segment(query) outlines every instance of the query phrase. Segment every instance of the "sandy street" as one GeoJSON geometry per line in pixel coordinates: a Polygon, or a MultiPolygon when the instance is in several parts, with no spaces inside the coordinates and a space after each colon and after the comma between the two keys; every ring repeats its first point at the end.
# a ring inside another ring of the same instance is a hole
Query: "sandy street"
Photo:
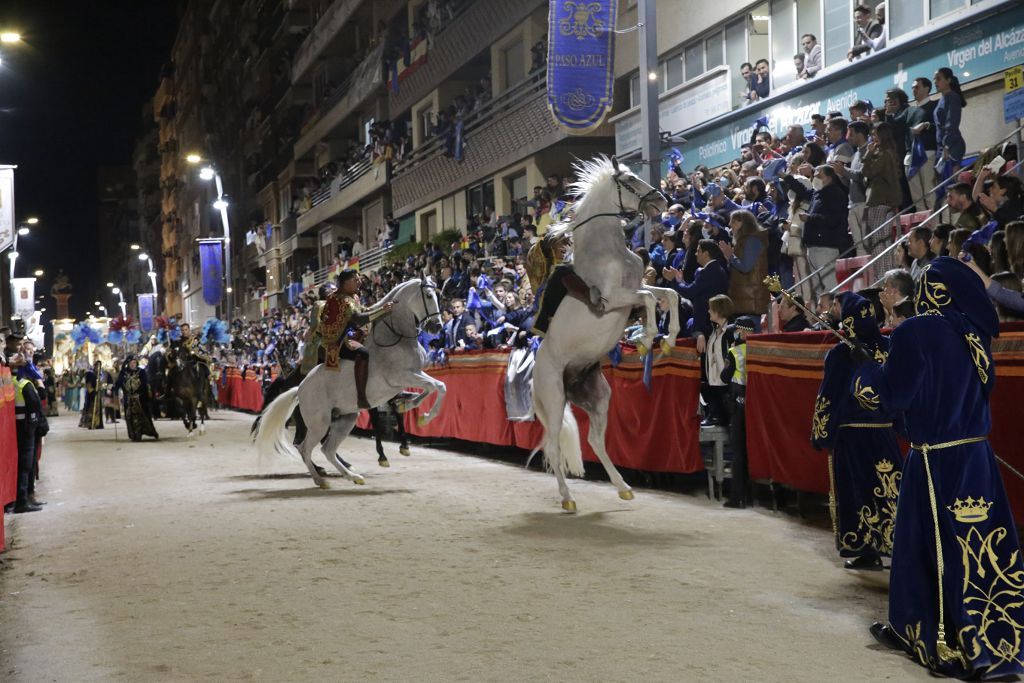
{"type": "Polygon", "coordinates": [[[262,471],[246,436],[251,417],[221,411],[205,436],[187,443],[180,423],[159,422],[160,443],[115,442],[113,429],[90,433],[75,428],[76,417],[57,418],[48,440],[39,497],[49,503],[43,512],[6,517],[13,548],[2,557],[0,581],[0,679],[11,681],[201,680],[344,681],[830,681],[926,680],[926,672],[898,654],[879,650],[866,627],[884,613],[885,592],[841,569],[827,531],[766,510],[726,511],[703,496],[638,491],[636,500],[625,504],[608,483],[573,482],[581,513],[574,518],[560,512],[553,477],[500,462],[416,446],[406,459],[389,443],[392,468],[379,469],[369,440],[351,439],[341,453],[366,475],[365,487],[332,477],[332,490],[315,489],[298,461],[262,471]]]}

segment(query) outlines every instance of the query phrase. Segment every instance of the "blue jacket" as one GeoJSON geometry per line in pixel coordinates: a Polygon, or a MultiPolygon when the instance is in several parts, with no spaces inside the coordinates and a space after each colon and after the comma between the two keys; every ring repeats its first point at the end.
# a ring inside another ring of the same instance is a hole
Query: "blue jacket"
{"type": "Polygon", "coordinates": [[[708,305],[709,300],[712,296],[728,293],[729,276],[726,270],[718,260],[712,260],[705,266],[697,270],[693,283],[688,285],[676,283],[675,287],[679,295],[691,301],[693,308],[693,318],[692,326],[693,336],[700,334],[709,335],[711,328],[708,305]]]}
{"type": "Polygon", "coordinates": [[[808,217],[804,226],[804,245],[808,247],[828,247],[842,250],[848,241],[848,195],[841,183],[834,181],[821,190],[813,192],[811,203],[807,211],[808,217]]]}

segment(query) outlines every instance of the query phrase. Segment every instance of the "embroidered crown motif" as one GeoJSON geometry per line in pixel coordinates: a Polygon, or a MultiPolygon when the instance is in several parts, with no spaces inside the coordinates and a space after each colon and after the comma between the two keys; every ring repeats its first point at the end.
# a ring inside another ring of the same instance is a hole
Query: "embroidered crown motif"
{"type": "Polygon", "coordinates": [[[876,471],[880,473],[888,473],[892,471],[894,467],[893,463],[887,459],[883,459],[876,464],[876,471]]]}
{"type": "Polygon", "coordinates": [[[953,513],[957,521],[968,523],[975,523],[983,521],[988,518],[988,512],[994,503],[985,501],[984,497],[979,497],[976,501],[972,496],[964,500],[957,498],[952,506],[946,506],[953,513]]]}

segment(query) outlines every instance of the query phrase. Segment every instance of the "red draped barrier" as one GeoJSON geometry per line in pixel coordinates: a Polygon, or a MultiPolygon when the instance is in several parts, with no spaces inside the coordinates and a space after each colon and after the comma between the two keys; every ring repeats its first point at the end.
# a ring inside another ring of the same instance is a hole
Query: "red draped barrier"
{"type": "MultiPolygon", "coordinates": [[[[809,433],[815,398],[822,376],[825,355],[835,340],[828,333],[810,332],[751,336],[748,343],[747,431],[750,477],[775,481],[801,490],[825,493],[829,488],[826,456],[811,449],[809,433]]],[[[1024,323],[1002,325],[1000,337],[992,341],[997,380],[991,401],[993,428],[990,438],[995,452],[1020,472],[1024,473],[1024,452],[1019,435],[1024,414],[1024,323]]],[[[1001,472],[1018,522],[1024,522],[1024,481],[1004,467],[1001,472]]]]}
{"type": "Polygon", "coordinates": [[[17,485],[17,447],[14,408],[14,387],[9,368],[0,366],[0,552],[5,548],[5,543],[3,519],[3,506],[14,501],[16,497],[17,485]]]}
{"type": "Polygon", "coordinates": [[[263,402],[261,380],[248,375],[244,380],[241,371],[234,368],[228,368],[217,387],[217,400],[220,405],[250,412],[260,412],[263,402]]]}
{"type": "MultiPolygon", "coordinates": [[[[649,394],[642,383],[642,364],[635,354],[626,355],[616,368],[604,363],[604,373],[612,387],[606,445],[613,462],[619,466],[653,472],[695,472],[705,469],[699,443],[698,399],[700,371],[698,358],[692,346],[675,348],[671,354],[655,363],[652,372],[652,389],[649,394]]],[[[443,408],[435,420],[424,426],[417,425],[417,416],[429,409],[433,399],[429,399],[425,406],[406,415],[406,427],[409,433],[419,436],[451,438],[532,450],[541,440],[541,428],[538,422],[510,422],[505,418],[504,385],[508,354],[503,352],[471,352],[452,356],[447,367],[429,369],[429,374],[446,383],[447,391],[443,408]]],[[[575,411],[585,440],[589,422],[584,413],[575,411]]],[[[592,449],[584,441],[584,458],[597,461],[592,449]]]]}

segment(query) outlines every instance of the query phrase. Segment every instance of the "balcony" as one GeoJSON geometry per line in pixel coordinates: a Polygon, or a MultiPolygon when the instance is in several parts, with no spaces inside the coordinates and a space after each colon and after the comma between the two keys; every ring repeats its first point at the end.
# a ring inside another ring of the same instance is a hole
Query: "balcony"
{"type": "Polygon", "coordinates": [[[399,216],[408,213],[536,153],[570,137],[589,145],[593,138],[612,137],[612,124],[605,123],[588,136],[571,136],[556,125],[548,109],[546,98],[546,71],[539,69],[508,91],[470,114],[464,122],[465,149],[462,162],[445,155],[442,140],[435,137],[420,146],[405,159],[395,164],[391,183],[393,214],[399,216]]]}
{"type": "Polygon", "coordinates": [[[398,92],[389,94],[389,112],[393,118],[407,110],[425,97],[441,83],[449,79],[462,67],[482,52],[487,50],[511,29],[526,20],[543,3],[536,0],[479,0],[469,3],[456,3],[457,17],[432,38],[432,44],[425,63],[403,80],[398,92]]]}
{"type": "Polygon", "coordinates": [[[174,82],[172,78],[164,77],[161,81],[157,91],[154,97],[153,104],[154,121],[158,123],[161,121],[161,112],[165,106],[173,100],[174,92],[174,82]]]}
{"type": "Polygon", "coordinates": [[[297,232],[301,234],[353,206],[366,197],[387,186],[390,175],[387,168],[383,163],[375,164],[369,161],[365,161],[351,168],[348,172],[334,179],[330,186],[312,195],[311,207],[299,216],[296,224],[297,232]]]}
{"type": "Polygon", "coordinates": [[[382,43],[373,49],[354,71],[351,76],[333,90],[305,124],[300,138],[294,147],[294,158],[302,158],[321,140],[355,111],[382,83],[382,59],[384,46],[382,43]]]}
{"type": "Polygon", "coordinates": [[[338,33],[354,14],[363,0],[335,0],[312,29],[298,49],[293,60],[292,73],[292,82],[298,82],[316,62],[327,48],[338,33]]]}

